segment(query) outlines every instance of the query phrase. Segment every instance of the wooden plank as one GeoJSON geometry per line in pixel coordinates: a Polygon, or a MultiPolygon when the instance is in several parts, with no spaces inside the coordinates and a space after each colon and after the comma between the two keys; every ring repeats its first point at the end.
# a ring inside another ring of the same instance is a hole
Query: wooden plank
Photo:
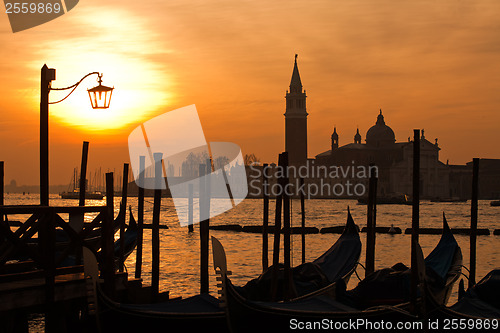
{"type": "MultiPolygon", "coordinates": [[[[34,269],[33,262],[31,261],[29,262],[24,262],[19,268],[29,269],[29,270],[7,273],[3,272],[0,276],[0,292],[9,283],[14,283],[16,282],[34,279],[40,279],[45,276],[45,272],[40,269],[34,269]]],[[[73,266],[63,267],[56,268],[54,276],[56,277],[60,275],[72,274],[76,273],[83,272],[83,268],[82,264],[77,266],[73,266]]]]}
{"type": "MultiPolygon", "coordinates": [[[[392,226],[391,227],[381,226],[376,226],[375,229],[375,233],[388,234],[402,234],[402,230],[400,227],[396,227],[392,226]],[[391,229],[392,227],[392,231],[391,229]]],[[[367,227],[363,227],[360,232],[367,232],[367,227]]],[[[406,229],[409,230],[410,230],[410,232],[407,233],[411,235],[411,228],[406,229]]]]}
{"type": "MultiPolygon", "coordinates": [[[[0,296],[2,300],[0,303],[0,312],[17,310],[22,309],[27,309],[41,306],[45,309],[45,280],[44,277],[9,283],[0,284],[0,296]]],[[[85,300],[86,296],[86,285],[83,273],[72,273],[55,276],[54,303],[79,299],[85,300]]],[[[116,290],[125,290],[128,284],[126,273],[116,273],[116,290]]]]}
{"type": "Polygon", "coordinates": [[[209,226],[209,230],[229,231],[236,231],[234,232],[242,231],[242,227],[241,225],[233,224],[228,224],[226,225],[213,225],[209,226]]]}
{"type": "MultiPolygon", "coordinates": [[[[438,235],[442,234],[442,228],[419,228],[419,234],[425,234],[438,235]]],[[[472,229],[468,228],[451,228],[452,233],[455,235],[470,235],[472,229]]],[[[476,235],[489,235],[491,234],[489,229],[485,228],[478,228],[476,231],[476,235]]],[[[412,232],[412,228],[409,228],[405,229],[405,234],[411,234],[412,232]]]]}

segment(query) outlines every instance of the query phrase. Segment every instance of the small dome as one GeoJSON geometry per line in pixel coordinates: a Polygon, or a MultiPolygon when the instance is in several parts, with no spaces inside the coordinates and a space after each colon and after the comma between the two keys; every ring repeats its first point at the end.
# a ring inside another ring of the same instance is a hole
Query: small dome
{"type": "Polygon", "coordinates": [[[370,128],[367,132],[366,137],[366,142],[368,145],[377,146],[377,147],[395,143],[395,135],[393,131],[390,127],[385,124],[384,117],[381,110],[379,115],[378,115],[376,124],[370,128]]]}

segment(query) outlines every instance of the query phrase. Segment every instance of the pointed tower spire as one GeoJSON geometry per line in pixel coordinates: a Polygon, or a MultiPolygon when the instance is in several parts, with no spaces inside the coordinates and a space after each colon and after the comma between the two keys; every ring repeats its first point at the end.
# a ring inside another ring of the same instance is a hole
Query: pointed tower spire
{"type": "Polygon", "coordinates": [[[290,85],[290,92],[293,93],[302,93],[302,85],[298,68],[297,61],[298,54],[295,54],[295,59],[293,71],[291,80],[290,85]]]}

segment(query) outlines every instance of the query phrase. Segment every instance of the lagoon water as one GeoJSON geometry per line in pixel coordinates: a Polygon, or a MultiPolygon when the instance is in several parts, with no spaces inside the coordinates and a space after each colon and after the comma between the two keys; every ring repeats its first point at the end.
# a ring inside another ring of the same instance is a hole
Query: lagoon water
{"type": "MultiPolygon", "coordinates": [[[[160,223],[170,228],[160,230],[161,261],[160,265],[160,291],[169,291],[172,297],[180,296],[184,297],[199,293],[199,236],[197,224],[194,233],[188,233],[187,227],[180,227],[172,200],[164,198],[162,202],[160,223]]],[[[218,238],[224,246],[228,261],[228,268],[233,272],[232,279],[238,286],[261,273],[261,261],[262,235],[258,234],[211,230],[210,234],[218,238]]],[[[500,267],[500,236],[493,235],[493,229],[500,229],[500,207],[491,207],[488,200],[479,201],[479,211],[478,228],[490,228],[491,235],[477,237],[477,281],[493,269],[500,267]]],[[[348,205],[355,222],[361,227],[366,225],[366,206],[357,204],[356,200],[306,200],[306,225],[321,228],[345,224],[348,205]]],[[[468,227],[470,223],[470,200],[466,203],[434,203],[424,200],[420,206],[420,227],[442,227],[442,213],[445,212],[450,227],[468,227]]],[[[410,264],[410,235],[376,234],[376,269],[389,267],[398,262],[410,264]]],[[[233,224],[248,225],[262,225],[262,199],[246,199],[237,207],[210,220],[211,225],[233,224]]],[[[377,226],[399,226],[403,231],[411,225],[411,206],[401,205],[378,205],[377,210],[377,226]]],[[[306,234],[306,261],[314,260],[331,246],[338,238],[339,234],[306,234]]],[[[151,275],[151,230],[145,229],[144,237],[143,277],[145,284],[149,284],[151,275]]],[[[7,194],[5,200],[6,205],[38,204],[39,195],[7,194]]],[[[425,257],[439,241],[440,235],[420,235],[420,241],[425,257]]],[[[301,242],[300,235],[292,235],[292,264],[299,265],[301,258],[301,242]]],[[[469,267],[469,236],[455,235],[462,250],[465,266],[469,267]]],[[[300,226],[300,200],[292,200],[292,226],[300,226]]],[[[77,200],[64,200],[55,195],[51,195],[50,201],[51,206],[78,205],[77,200]]],[[[145,223],[151,223],[153,206],[152,198],[146,198],[145,207],[145,223]]],[[[215,276],[210,251],[210,293],[217,296],[215,276]]],[[[134,251],[126,261],[127,272],[134,274],[136,256],[134,251]]],[[[363,246],[360,261],[364,266],[366,233],[360,233],[363,246]]],[[[137,198],[132,197],[127,199],[137,218],[137,198]]],[[[274,217],[274,202],[271,199],[269,217],[272,225],[274,217]]],[[[359,281],[354,274],[350,280],[348,288],[354,288],[359,281]]],[[[106,200],[98,201],[88,200],[86,205],[104,205],[106,200]]],[[[272,261],[272,234],[269,238],[269,260],[272,261]]],[[[115,198],[115,215],[118,211],[120,198],[115,198]]],[[[10,220],[24,220],[26,216],[11,216],[10,220]]],[[[456,286],[449,303],[456,302],[456,286]]],[[[357,267],[359,276],[364,277],[363,268],[357,267]]],[[[93,216],[86,216],[90,221],[93,216]]]]}

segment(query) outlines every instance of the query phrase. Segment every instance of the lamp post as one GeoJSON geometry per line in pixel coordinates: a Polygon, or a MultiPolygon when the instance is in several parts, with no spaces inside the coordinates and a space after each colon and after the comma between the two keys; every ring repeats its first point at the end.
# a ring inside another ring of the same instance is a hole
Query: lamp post
{"type": "Polygon", "coordinates": [[[40,205],[45,206],[49,206],[49,164],[48,133],[49,104],[56,104],[61,102],[68,98],[83,80],[89,76],[96,74],[98,78],[99,85],[93,88],[88,90],[89,97],[91,102],[92,108],[97,109],[105,109],[109,107],[113,88],[107,87],[102,85],[102,74],[95,72],[90,73],[86,75],[79,81],[73,85],[65,88],[51,88],[51,81],[56,79],[56,73],[55,69],[47,67],[45,64],[41,69],[41,85],[40,108],[40,205]],[[49,94],[51,90],[68,90],[72,89],[68,95],[59,101],[53,102],[49,102],[49,94]]]}

